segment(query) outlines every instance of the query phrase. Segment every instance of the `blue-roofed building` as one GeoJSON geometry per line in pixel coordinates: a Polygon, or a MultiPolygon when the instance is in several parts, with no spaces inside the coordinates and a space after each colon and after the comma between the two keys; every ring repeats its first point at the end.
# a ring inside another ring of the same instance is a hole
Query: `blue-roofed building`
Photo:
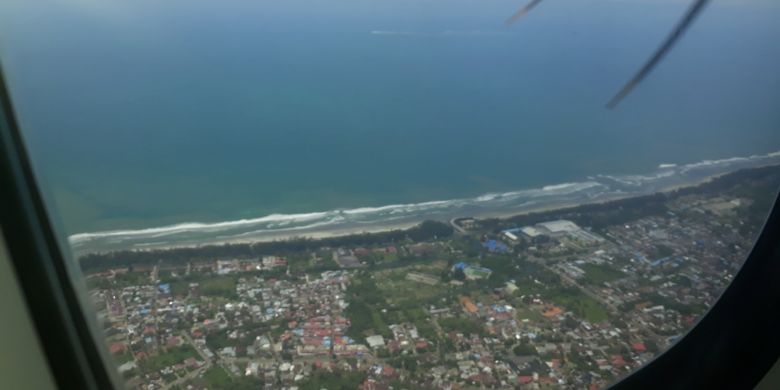
{"type": "Polygon", "coordinates": [[[490,239],[492,240],[487,240],[482,243],[482,246],[492,253],[509,253],[509,247],[505,244],[499,241],[490,239]]]}
{"type": "Polygon", "coordinates": [[[169,283],[165,283],[163,284],[159,284],[158,287],[158,292],[161,294],[166,294],[166,295],[171,293],[170,285],[169,283]]]}
{"type": "Polygon", "coordinates": [[[489,278],[493,271],[484,267],[473,266],[469,266],[464,270],[465,276],[466,274],[467,279],[473,280],[480,279],[485,279],[489,278]]]}
{"type": "Polygon", "coordinates": [[[467,279],[471,280],[480,279],[485,279],[491,276],[492,270],[488,269],[488,268],[471,265],[464,262],[459,262],[452,266],[452,271],[458,270],[462,270],[464,273],[467,279]]]}

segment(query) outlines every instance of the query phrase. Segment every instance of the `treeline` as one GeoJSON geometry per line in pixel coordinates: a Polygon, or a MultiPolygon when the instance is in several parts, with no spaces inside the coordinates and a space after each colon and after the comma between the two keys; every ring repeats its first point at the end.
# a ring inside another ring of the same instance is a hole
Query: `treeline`
{"type": "Polygon", "coordinates": [[[297,252],[314,250],[324,247],[346,247],[369,246],[396,243],[410,240],[416,242],[449,237],[453,234],[453,228],[448,224],[435,221],[425,221],[414,227],[403,230],[394,230],[385,232],[357,234],[319,239],[310,239],[306,238],[265,242],[237,244],[210,245],[199,247],[192,247],[152,250],[129,250],[87,254],[79,258],[80,267],[86,272],[103,270],[108,268],[125,267],[133,265],[151,265],[163,260],[168,264],[185,264],[191,261],[202,261],[223,258],[242,258],[249,259],[267,255],[280,255],[297,252]]]}
{"type": "Polygon", "coordinates": [[[752,168],[740,170],[723,175],[701,184],[694,186],[682,188],[671,192],[672,196],[688,195],[706,193],[721,193],[725,190],[729,190],[747,185],[752,186],[756,184],[767,184],[773,188],[773,195],[775,195],[780,185],[780,165],[772,165],[770,166],[752,168]]]}
{"type": "Polygon", "coordinates": [[[710,195],[736,191],[736,195],[760,200],[758,217],[765,217],[768,210],[777,195],[777,191],[780,186],[780,165],[744,169],[723,175],[701,184],[668,192],[628,198],[599,203],[587,204],[568,208],[525,214],[503,219],[491,219],[479,220],[480,226],[494,232],[519,226],[525,226],[556,219],[568,219],[582,226],[586,226],[598,231],[610,226],[622,224],[648,216],[662,214],[667,212],[666,202],[681,196],[699,194],[710,195]]]}
{"type": "Polygon", "coordinates": [[[560,219],[568,219],[581,226],[586,226],[598,230],[614,225],[623,223],[650,215],[657,215],[667,211],[666,204],[667,196],[661,192],[655,194],[635,197],[600,203],[587,204],[568,208],[519,215],[503,219],[487,219],[478,221],[481,227],[498,232],[505,229],[521,226],[533,225],[537,223],[560,219]]]}

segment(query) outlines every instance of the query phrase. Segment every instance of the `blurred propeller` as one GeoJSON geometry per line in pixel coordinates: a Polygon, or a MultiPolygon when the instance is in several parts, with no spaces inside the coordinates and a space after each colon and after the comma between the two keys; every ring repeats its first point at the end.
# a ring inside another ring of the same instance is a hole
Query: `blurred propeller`
{"type": "MultiPolygon", "coordinates": [[[[642,67],[621,89],[605,106],[610,109],[614,109],[625,97],[629,95],[632,91],[658,64],[678,41],[696,18],[701,12],[710,0],[695,0],[675,27],[670,34],[662,44],[642,67]]],[[[543,0],[532,0],[506,20],[506,25],[511,25],[515,23],[539,4],[543,0]]]]}
{"type": "Polygon", "coordinates": [[[508,26],[515,23],[529,12],[543,0],[531,0],[528,4],[523,7],[516,12],[509,18],[505,22],[508,26]]]}
{"type": "Polygon", "coordinates": [[[606,108],[613,109],[619,104],[658,64],[677,42],[710,0],[695,0],[694,2],[666,39],[650,58],[634,76],[622,88],[607,104],[606,108]]]}

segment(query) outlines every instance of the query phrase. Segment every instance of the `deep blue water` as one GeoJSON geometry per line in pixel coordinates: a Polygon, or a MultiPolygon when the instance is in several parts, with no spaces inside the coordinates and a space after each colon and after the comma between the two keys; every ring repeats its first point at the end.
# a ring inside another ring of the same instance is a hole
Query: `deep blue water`
{"type": "Polygon", "coordinates": [[[596,174],[627,174],[651,172],[661,163],[682,163],[780,151],[780,5],[771,1],[715,1],[652,76],[614,112],[603,105],[650,55],[688,6],[686,1],[547,0],[513,27],[502,24],[523,2],[505,0],[251,1],[58,1],[33,5],[17,0],[0,5],[0,55],[36,168],[68,234],[103,230],[151,227],[190,221],[210,222],[258,217],[275,213],[297,213],[459,198],[581,180],[596,174]]]}

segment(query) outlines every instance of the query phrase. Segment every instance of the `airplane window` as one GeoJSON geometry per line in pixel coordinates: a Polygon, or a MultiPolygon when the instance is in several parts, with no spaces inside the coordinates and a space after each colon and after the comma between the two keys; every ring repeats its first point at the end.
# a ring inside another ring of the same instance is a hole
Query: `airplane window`
{"type": "Polygon", "coordinates": [[[207,389],[278,388],[295,389],[604,388],[632,372],[682,338],[724,291],[748,254],[780,189],[780,23],[780,3],[769,0],[714,1],[512,0],[175,1],[13,0],[0,4],[0,58],[21,129],[51,215],[89,292],[89,306],[105,336],[105,346],[126,386],[141,389],[207,389]]]}

